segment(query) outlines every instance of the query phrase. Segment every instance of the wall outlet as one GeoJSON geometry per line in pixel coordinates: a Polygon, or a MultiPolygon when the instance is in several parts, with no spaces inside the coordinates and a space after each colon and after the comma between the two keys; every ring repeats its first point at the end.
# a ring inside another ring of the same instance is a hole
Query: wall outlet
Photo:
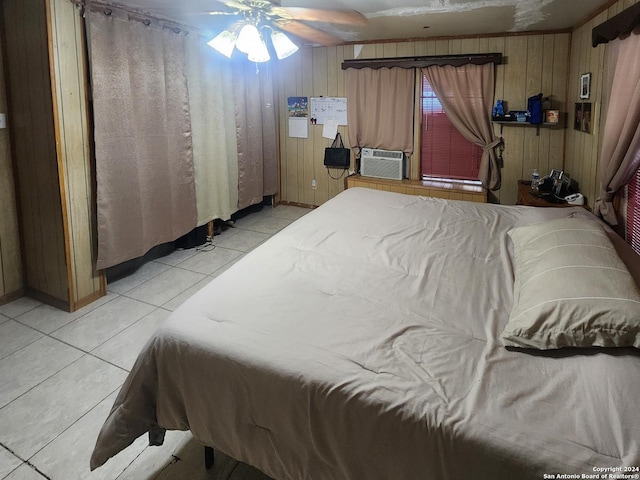
{"type": "Polygon", "coordinates": [[[316,179],[312,179],[311,184],[313,190],[316,190],[317,188],[317,183],[316,179]]]}

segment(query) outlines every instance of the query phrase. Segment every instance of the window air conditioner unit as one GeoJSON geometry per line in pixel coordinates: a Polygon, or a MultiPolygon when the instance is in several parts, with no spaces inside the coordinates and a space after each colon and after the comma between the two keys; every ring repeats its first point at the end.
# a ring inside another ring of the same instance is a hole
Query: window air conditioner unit
{"type": "Polygon", "coordinates": [[[360,162],[360,175],[388,179],[393,179],[402,180],[405,172],[405,156],[403,151],[391,151],[368,148],[362,148],[360,162]]]}

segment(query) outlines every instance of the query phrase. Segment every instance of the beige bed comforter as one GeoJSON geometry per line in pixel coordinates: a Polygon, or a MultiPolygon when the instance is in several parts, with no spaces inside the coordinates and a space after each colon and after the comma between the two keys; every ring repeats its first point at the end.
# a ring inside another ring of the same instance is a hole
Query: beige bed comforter
{"type": "Polygon", "coordinates": [[[571,351],[540,355],[506,350],[498,340],[512,305],[513,283],[511,248],[506,232],[513,226],[582,213],[581,209],[543,209],[475,204],[351,188],[297,221],[238,262],[174,312],[143,349],[101,431],[90,464],[95,469],[151,428],[190,430],[197,439],[280,480],[542,479],[544,474],[594,474],[594,468],[640,465],[640,357],[632,350],[571,351]]]}

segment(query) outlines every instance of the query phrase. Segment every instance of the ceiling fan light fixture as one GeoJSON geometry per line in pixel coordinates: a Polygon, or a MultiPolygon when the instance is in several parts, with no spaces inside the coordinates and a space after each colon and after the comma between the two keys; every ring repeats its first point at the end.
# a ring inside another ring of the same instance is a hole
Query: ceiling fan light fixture
{"type": "Polygon", "coordinates": [[[231,58],[237,40],[237,36],[233,32],[228,30],[225,30],[208,42],[208,45],[227,57],[231,58]]]}
{"type": "Polygon", "coordinates": [[[249,61],[252,61],[257,63],[268,62],[270,58],[267,47],[263,41],[259,42],[261,43],[255,45],[253,49],[249,52],[247,57],[249,61]]]}
{"type": "Polygon", "coordinates": [[[280,31],[272,30],[271,37],[272,44],[278,58],[281,60],[290,56],[296,52],[298,48],[290,39],[286,34],[280,31]]]}
{"type": "Polygon", "coordinates": [[[264,44],[264,43],[256,26],[251,24],[245,24],[241,29],[237,38],[235,45],[238,50],[246,54],[248,54],[258,48],[260,44],[264,44]]]}

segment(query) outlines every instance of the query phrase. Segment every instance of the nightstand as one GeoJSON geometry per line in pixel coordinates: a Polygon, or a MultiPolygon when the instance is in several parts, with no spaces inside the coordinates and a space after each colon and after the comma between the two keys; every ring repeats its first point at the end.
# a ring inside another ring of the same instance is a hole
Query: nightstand
{"type": "MultiPolygon", "coordinates": [[[[518,195],[516,204],[519,205],[542,207],[554,207],[558,208],[575,207],[578,205],[573,205],[566,203],[555,203],[534,195],[532,190],[530,181],[518,180],[518,195]]],[[[586,205],[581,206],[588,209],[586,205]]]]}

